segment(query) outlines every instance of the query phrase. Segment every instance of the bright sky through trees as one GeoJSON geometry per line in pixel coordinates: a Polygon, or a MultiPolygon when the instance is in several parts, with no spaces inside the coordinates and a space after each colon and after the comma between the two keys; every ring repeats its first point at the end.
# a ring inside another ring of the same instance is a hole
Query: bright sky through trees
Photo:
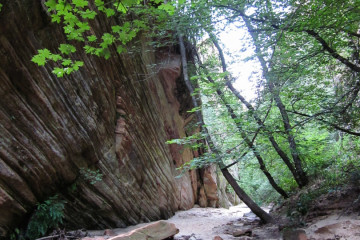
{"type": "Polygon", "coordinates": [[[260,65],[256,59],[248,60],[246,62],[246,58],[248,58],[254,54],[252,47],[247,45],[250,40],[247,32],[243,29],[239,28],[234,24],[226,27],[226,31],[221,31],[219,35],[222,43],[223,43],[225,52],[229,66],[229,70],[236,79],[234,85],[244,96],[248,101],[252,100],[256,98],[256,86],[257,81],[261,78],[261,74],[259,74],[260,65]]]}

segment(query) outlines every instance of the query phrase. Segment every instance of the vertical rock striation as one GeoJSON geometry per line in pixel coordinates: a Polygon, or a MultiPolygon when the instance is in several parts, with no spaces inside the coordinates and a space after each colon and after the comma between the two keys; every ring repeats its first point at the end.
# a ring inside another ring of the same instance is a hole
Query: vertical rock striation
{"type": "MultiPolygon", "coordinates": [[[[213,189],[209,200],[213,206],[217,198],[213,194],[217,182],[207,179],[211,187],[201,186],[202,175],[194,170],[177,179],[175,168],[192,159],[198,153],[165,143],[168,139],[183,137],[193,116],[185,111],[191,109],[191,99],[181,79],[181,69],[179,55],[172,49],[152,51],[141,38],[136,45],[137,52],[120,56],[114,51],[110,61],[88,56],[80,51],[71,57],[84,61],[85,65],[81,70],[63,78],[58,78],[52,74],[50,66],[38,67],[30,61],[37,49],[45,48],[56,51],[58,45],[65,42],[61,27],[51,23],[39,0],[12,0],[5,3],[0,15],[0,207],[0,238],[31,215],[37,203],[57,194],[66,201],[66,221],[69,226],[92,228],[117,227],[169,217],[177,210],[190,208],[197,202],[200,189],[213,189]],[[80,169],[101,170],[102,180],[92,185],[81,173],[80,169]]],[[[106,22],[94,22],[94,31],[100,32],[107,29],[106,22]]]]}

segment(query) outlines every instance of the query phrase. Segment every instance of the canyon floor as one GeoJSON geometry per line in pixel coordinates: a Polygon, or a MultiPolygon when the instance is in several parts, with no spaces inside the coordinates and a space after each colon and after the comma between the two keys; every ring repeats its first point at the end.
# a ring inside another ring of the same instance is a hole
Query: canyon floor
{"type": "Polygon", "coordinates": [[[257,222],[255,214],[250,213],[250,209],[246,205],[242,204],[241,205],[233,206],[228,209],[222,208],[195,208],[185,211],[180,211],[167,221],[174,224],[180,231],[175,237],[175,239],[182,240],[187,238],[187,236],[193,236],[194,239],[212,239],[216,236],[220,236],[222,239],[227,240],[240,239],[232,236],[233,230],[234,227],[243,225],[245,219],[247,219],[251,222],[257,222]]]}
{"type": "MultiPolygon", "coordinates": [[[[261,239],[265,240],[290,239],[297,239],[301,240],[305,239],[314,240],[360,240],[360,216],[356,213],[352,212],[344,214],[338,211],[333,211],[330,215],[319,216],[313,219],[302,227],[285,229],[279,228],[279,225],[261,225],[256,217],[245,204],[240,205],[231,207],[229,209],[219,208],[194,208],[184,211],[179,211],[171,218],[166,221],[174,224],[179,229],[179,233],[175,236],[174,240],[211,240],[215,239],[232,240],[250,240],[261,239]],[[244,233],[238,236],[234,236],[238,233],[244,233]],[[222,238],[215,238],[217,236],[222,238]]],[[[101,240],[111,238],[111,236],[106,236],[107,231],[90,231],[89,233],[94,238],[85,238],[88,239],[101,240]]],[[[116,235],[128,232],[135,229],[147,225],[145,224],[138,225],[120,229],[111,229],[111,235],[116,235]]]]}

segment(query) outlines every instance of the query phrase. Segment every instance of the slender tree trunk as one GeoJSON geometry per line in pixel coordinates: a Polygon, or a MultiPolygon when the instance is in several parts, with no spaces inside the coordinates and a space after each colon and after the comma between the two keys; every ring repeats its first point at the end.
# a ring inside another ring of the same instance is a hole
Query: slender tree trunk
{"type": "MultiPolygon", "coordinates": [[[[294,137],[292,133],[291,134],[292,128],[290,124],[289,118],[284,105],[281,100],[280,96],[278,94],[274,94],[274,99],[282,117],[283,121],[284,128],[287,135],[288,142],[290,147],[290,151],[294,161],[296,171],[301,182],[300,188],[308,184],[308,179],[305,172],[303,171],[302,164],[297,148],[296,142],[294,137]]],[[[273,83],[269,84],[269,89],[271,88],[270,92],[276,92],[273,88],[273,83]]]]}
{"type": "MultiPolygon", "coordinates": [[[[223,93],[220,89],[216,89],[216,91],[218,95],[226,107],[228,112],[233,120],[238,129],[241,136],[246,144],[251,150],[255,156],[259,163],[261,171],[262,171],[267,178],[272,187],[282,196],[285,198],[289,198],[286,192],[277,184],[269,172],[266,167],[265,162],[261,156],[261,155],[254,144],[247,136],[242,128],[242,126],[236,121],[238,118],[231,106],[229,104],[228,105],[223,93]]],[[[210,82],[214,83],[214,82],[209,76],[208,79],[210,82]]]]}
{"type": "Polygon", "coordinates": [[[242,128],[242,126],[236,121],[238,118],[235,113],[234,111],[229,104],[227,104],[225,97],[221,90],[217,89],[217,93],[222,100],[226,107],[230,115],[237,127],[241,136],[244,140],[246,144],[251,150],[255,156],[259,163],[260,167],[260,168],[264,174],[267,178],[272,187],[281,195],[285,198],[289,198],[286,192],[278,185],[277,184],[267,169],[264,161],[259,152],[254,144],[247,136],[242,128]]]}
{"type": "Polygon", "coordinates": [[[296,174],[295,179],[299,179],[299,187],[305,186],[308,182],[308,178],[302,167],[302,163],[297,149],[296,142],[291,130],[291,126],[288,115],[286,111],[285,106],[282,101],[270,77],[268,68],[265,59],[262,57],[260,47],[259,47],[257,34],[254,30],[250,22],[246,17],[242,17],[243,21],[244,21],[249,33],[253,40],[255,48],[255,52],[260,63],[262,67],[264,77],[268,85],[270,91],[280,112],[285,130],[287,137],[291,154],[294,162],[296,174]]]}
{"type": "MultiPolygon", "coordinates": [[[[236,181],[230,173],[229,173],[227,167],[221,170],[224,176],[233,188],[235,192],[238,196],[263,222],[267,223],[271,223],[275,222],[273,218],[267,213],[258,206],[240,187],[236,181]]],[[[194,95],[194,90],[188,76],[187,62],[186,57],[186,53],[183,38],[178,30],[178,36],[180,48],[182,65],[184,78],[185,83],[189,91],[192,96],[192,100],[194,107],[198,107],[198,104],[194,95]]],[[[200,111],[196,111],[196,115],[198,119],[198,121],[201,125],[203,130],[204,130],[206,135],[206,139],[212,152],[213,152],[220,157],[218,164],[220,168],[224,167],[225,165],[222,160],[219,153],[214,144],[203,121],[203,117],[200,111]]]]}
{"type": "Polygon", "coordinates": [[[221,170],[225,178],[228,182],[233,188],[235,192],[244,203],[251,209],[253,213],[257,215],[263,222],[268,223],[273,223],[275,222],[273,218],[256,204],[239,186],[236,181],[233,177],[229,172],[228,169],[223,169],[221,170]]]}
{"type": "MultiPolygon", "coordinates": [[[[225,84],[232,92],[247,108],[252,114],[257,123],[265,132],[274,149],[286,165],[294,177],[295,180],[300,187],[304,186],[303,182],[304,182],[299,173],[298,167],[302,166],[296,166],[297,162],[302,162],[294,160],[295,165],[295,169],[286,153],[282,150],[271,133],[267,128],[260,118],[256,113],[255,109],[253,107],[233,86],[228,76],[225,76],[225,84]]],[[[222,65],[223,72],[226,72],[227,70],[225,59],[221,48],[214,34],[209,31],[207,31],[213,43],[217,49],[219,54],[222,65]]],[[[300,168],[300,172],[303,170],[300,168]]],[[[277,103],[276,98],[275,101],[277,103]]],[[[291,144],[290,147],[291,149],[291,144]]]]}

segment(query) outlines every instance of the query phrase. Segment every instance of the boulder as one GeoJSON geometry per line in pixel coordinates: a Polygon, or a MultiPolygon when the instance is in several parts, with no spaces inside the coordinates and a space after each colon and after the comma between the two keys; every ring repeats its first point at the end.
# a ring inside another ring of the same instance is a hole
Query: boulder
{"type": "Polygon", "coordinates": [[[115,236],[115,234],[113,230],[111,229],[107,229],[104,231],[104,235],[107,236],[115,236]]]}
{"type": "Polygon", "coordinates": [[[242,229],[240,230],[234,231],[232,235],[235,237],[244,236],[244,235],[249,236],[253,235],[252,234],[252,229],[250,228],[244,228],[246,229],[242,229]]]}
{"type": "Polygon", "coordinates": [[[172,237],[179,232],[179,231],[173,223],[169,223],[165,221],[159,221],[155,222],[140,228],[138,228],[127,233],[116,236],[109,239],[110,240],[159,240],[166,239],[172,237]]]}

